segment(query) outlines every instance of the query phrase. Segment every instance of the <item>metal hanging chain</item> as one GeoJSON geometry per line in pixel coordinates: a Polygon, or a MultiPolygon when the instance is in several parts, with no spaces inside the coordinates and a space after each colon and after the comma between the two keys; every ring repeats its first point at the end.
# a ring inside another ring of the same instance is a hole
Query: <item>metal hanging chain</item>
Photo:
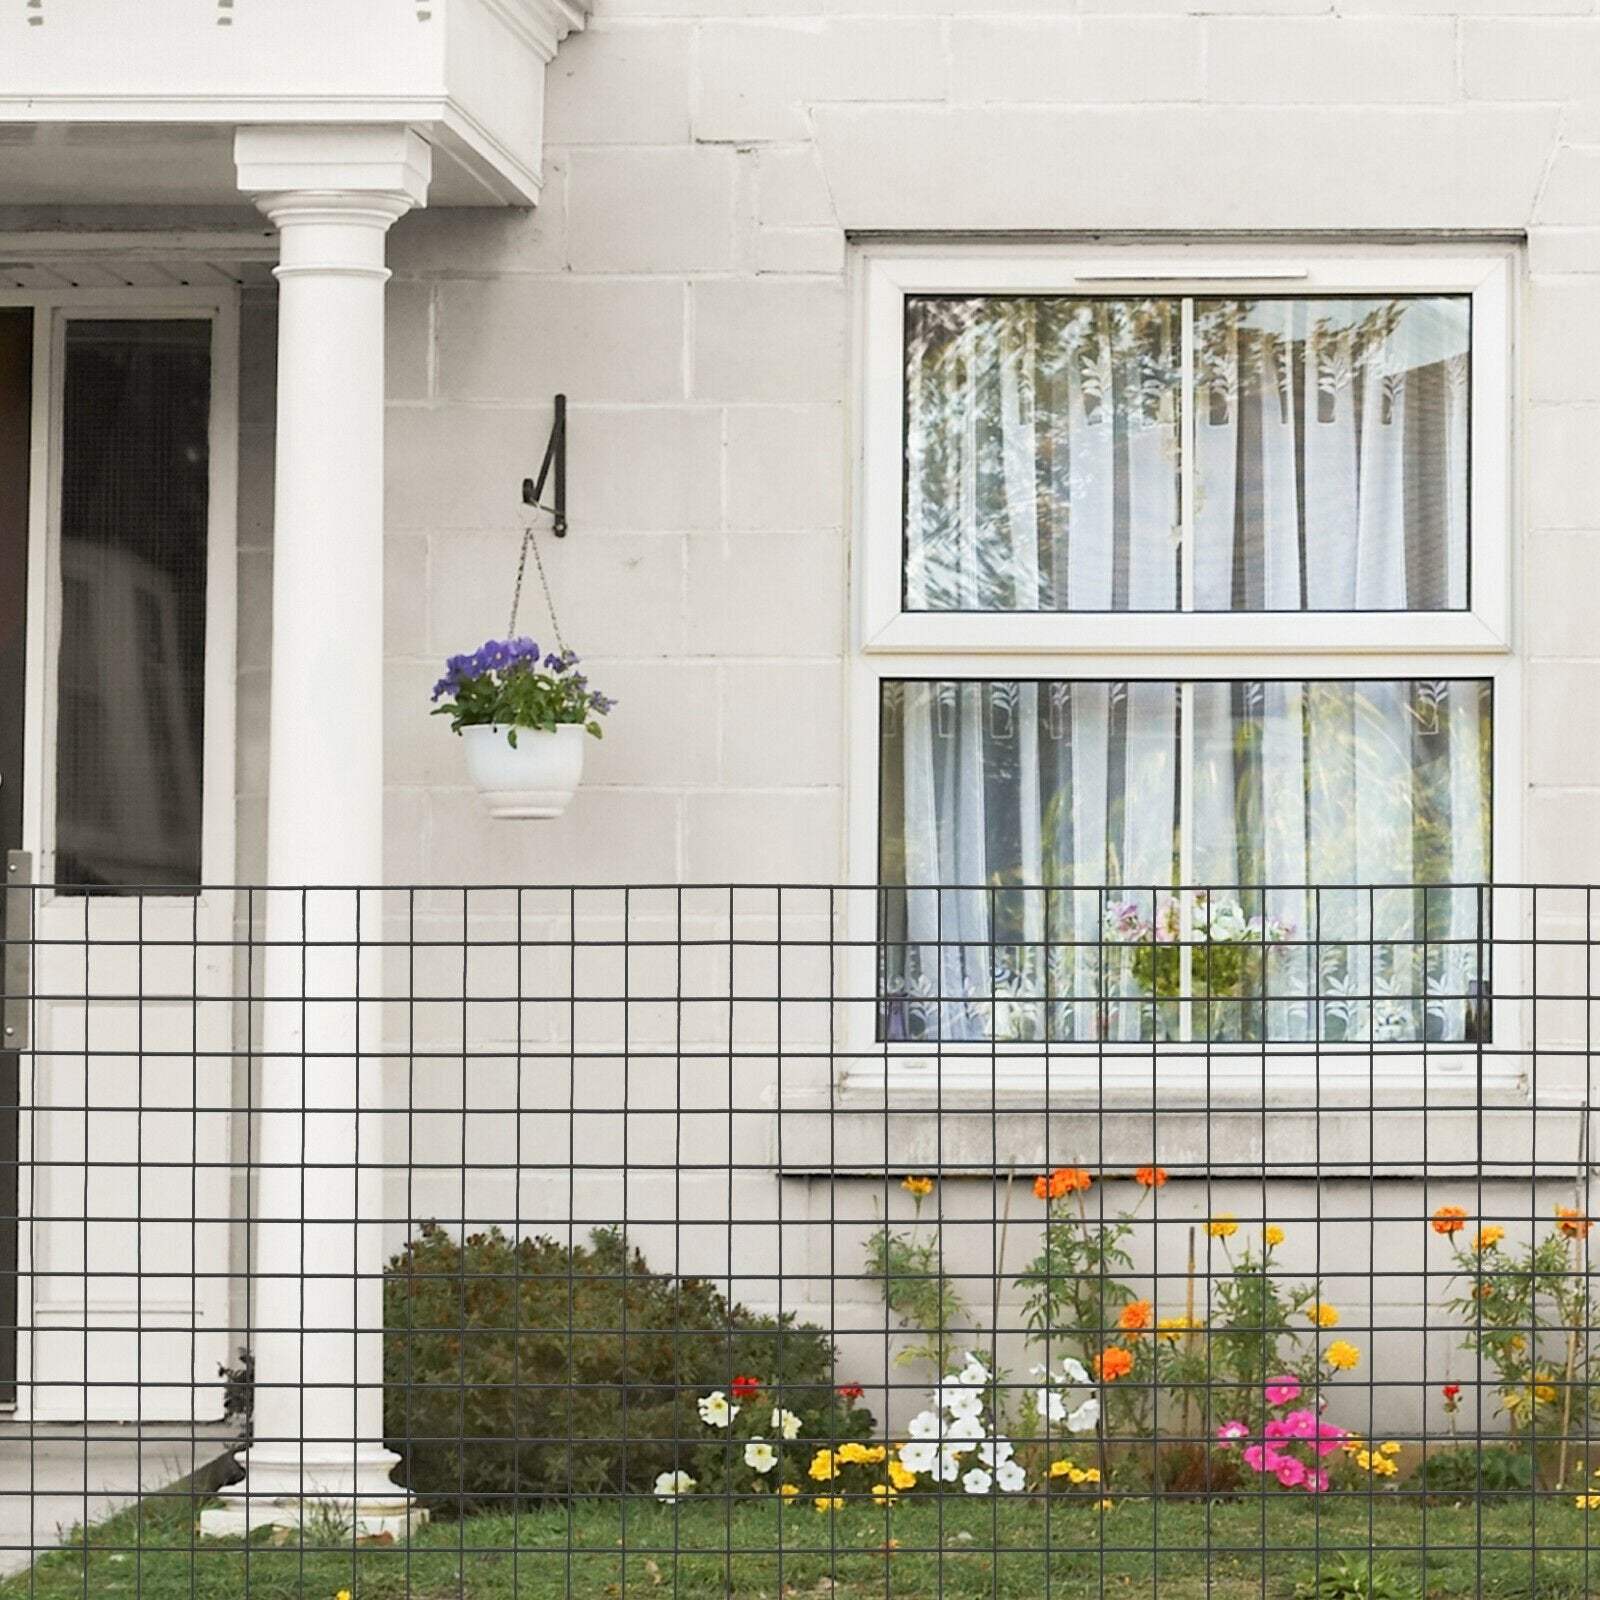
{"type": "Polygon", "coordinates": [[[516,637],[516,623],[529,549],[533,550],[537,573],[560,652],[564,655],[570,653],[562,632],[542,559],[535,537],[536,529],[532,523],[525,524],[507,630],[507,638],[516,637]]]}

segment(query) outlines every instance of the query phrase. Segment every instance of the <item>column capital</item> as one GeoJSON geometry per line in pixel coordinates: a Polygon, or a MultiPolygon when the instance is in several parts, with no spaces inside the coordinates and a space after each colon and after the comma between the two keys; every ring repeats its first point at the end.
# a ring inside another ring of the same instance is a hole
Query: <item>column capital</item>
{"type": "Polygon", "coordinates": [[[424,206],[431,173],[431,145],[406,124],[343,125],[290,124],[241,126],[236,130],[234,151],[238,188],[257,197],[256,203],[275,220],[277,210],[314,208],[318,196],[328,208],[346,205],[358,210],[363,200],[394,209],[390,222],[410,208],[424,206]]]}

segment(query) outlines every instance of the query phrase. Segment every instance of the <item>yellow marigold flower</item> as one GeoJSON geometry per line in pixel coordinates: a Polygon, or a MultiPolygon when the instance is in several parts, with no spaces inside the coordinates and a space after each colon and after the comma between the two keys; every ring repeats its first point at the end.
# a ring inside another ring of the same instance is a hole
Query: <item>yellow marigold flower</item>
{"type": "Polygon", "coordinates": [[[916,1475],[902,1464],[898,1459],[890,1458],[887,1467],[887,1475],[892,1486],[898,1490],[904,1491],[914,1487],[917,1481],[916,1475]]]}
{"type": "Polygon", "coordinates": [[[1473,1242],[1473,1249],[1479,1253],[1496,1248],[1505,1236],[1505,1228],[1495,1225],[1489,1225],[1480,1229],[1475,1236],[1473,1242]]]}
{"type": "Polygon", "coordinates": [[[838,1474],[833,1453],[829,1448],[821,1448],[816,1452],[808,1470],[808,1475],[815,1481],[829,1481],[838,1474]]]}
{"type": "Polygon", "coordinates": [[[907,1192],[920,1199],[930,1194],[934,1186],[934,1179],[930,1176],[908,1175],[902,1179],[901,1186],[907,1192]]]}
{"type": "Polygon", "coordinates": [[[1306,1315],[1316,1325],[1323,1328],[1332,1328],[1340,1322],[1340,1313],[1331,1305],[1319,1301],[1310,1303],[1306,1309],[1306,1315]]]}
{"type": "Polygon", "coordinates": [[[1464,1208],[1456,1206],[1440,1206],[1433,1214],[1431,1224],[1433,1231],[1444,1236],[1452,1235],[1462,1230],[1465,1225],[1467,1214],[1464,1208]]]}
{"type": "Polygon", "coordinates": [[[1379,1447],[1380,1453],[1386,1456],[1392,1456],[1398,1454],[1401,1448],[1399,1443],[1391,1440],[1383,1442],[1379,1447]]]}
{"type": "Polygon", "coordinates": [[[1085,1470],[1085,1481],[1094,1484],[1099,1484],[1101,1480],[1101,1473],[1099,1468],[1092,1467],[1085,1470]]]}
{"type": "Polygon", "coordinates": [[[1526,1346],[1526,1341],[1524,1337],[1520,1335],[1513,1335],[1508,1342],[1509,1349],[1515,1353],[1520,1353],[1526,1346]]]}
{"type": "Polygon", "coordinates": [[[1263,1238],[1267,1245],[1274,1248],[1283,1244],[1285,1237],[1284,1229],[1276,1225],[1270,1224],[1263,1229],[1263,1238]]]}
{"type": "Polygon", "coordinates": [[[835,1456],[835,1461],[839,1464],[875,1464],[883,1460],[885,1452],[879,1446],[875,1455],[873,1450],[857,1441],[851,1441],[840,1446],[835,1456]]]}
{"type": "Polygon", "coordinates": [[[1079,1485],[1087,1481],[1087,1475],[1082,1469],[1074,1468],[1069,1468],[1069,1475],[1071,1482],[1075,1485],[1079,1485]]]}
{"type": "Polygon", "coordinates": [[[1202,1320],[1185,1316],[1160,1319],[1157,1325],[1157,1336],[1167,1343],[1176,1343],[1185,1333],[1203,1329],[1205,1325],[1202,1320]]]}
{"type": "Polygon", "coordinates": [[[814,1501],[815,1509],[820,1513],[842,1509],[845,1503],[843,1497],[818,1496],[814,1501]]]}
{"type": "Polygon", "coordinates": [[[1600,1494],[1579,1494],[1575,1499],[1576,1508],[1588,1510],[1600,1509],[1600,1494]]]}
{"type": "Polygon", "coordinates": [[[1213,1238],[1225,1239],[1234,1236],[1238,1230],[1238,1224],[1234,1213],[1222,1212],[1207,1221],[1205,1228],[1207,1235],[1213,1238]]]}
{"type": "Polygon", "coordinates": [[[871,1492],[874,1498],[885,1504],[892,1502],[898,1497],[898,1491],[890,1484],[878,1484],[872,1486],[871,1492]]]}
{"type": "Polygon", "coordinates": [[[1541,1372],[1537,1376],[1532,1386],[1532,1390],[1535,1400],[1542,1404],[1554,1404],[1558,1397],[1558,1392],[1549,1373],[1541,1372]]]}
{"type": "Polygon", "coordinates": [[[349,1590],[342,1590],[336,1592],[335,1600],[351,1600],[351,1594],[349,1590]]]}
{"type": "Polygon", "coordinates": [[[1110,1513],[1114,1508],[1114,1503],[1109,1497],[1096,1502],[1095,1509],[1104,1513],[1110,1513]]]}
{"type": "Polygon", "coordinates": [[[796,1485],[789,1483],[785,1483],[779,1486],[778,1494],[785,1499],[791,1499],[797,1497],[800,1493],[800,1489],[796,1485]]]}
{"type": "Polygon", "coordinates": [[[1052,1478],[1067,1476],[1075,1470],[1071,1462],[1065,1459],[1058,1459],[1050,1464],[1048,1468],[1048,1476],[1052,1478]]]}
{"type": "Polygon", "coordinates": [[[1352,1370],[1360,1363],[1360,1350],[1346,1340],[1334,1340],[1324,1353],[1324,1359],[1330,1367],[1340,1371],[1352,1370]]]}
{"type": "Polygon", "coordinates": [[[1394,1461],[1386,1457],[1378,1456],[1373,1458],[1371,1470],[1376,1476],[1387,1477],[1397,1475],[1398,1470],[1394,1461]]]}

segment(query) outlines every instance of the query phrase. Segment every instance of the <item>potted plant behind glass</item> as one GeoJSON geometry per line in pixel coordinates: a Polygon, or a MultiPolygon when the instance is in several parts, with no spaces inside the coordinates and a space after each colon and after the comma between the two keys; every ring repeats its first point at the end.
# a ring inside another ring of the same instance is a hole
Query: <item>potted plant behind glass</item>
{"type": "Polygon", "coordinates": [[[543,819],[561,816],[581,780],[586,736],[602,737],[600,720],[617,702],[590,687],[576,654],[567,649],[542,656],[535,641],[525,637],[488,641],[473,654],[452,656],[433,692],[434,714],[450,716],[452,730],[465,739],[469,773],[493,817],[543,819]]]}

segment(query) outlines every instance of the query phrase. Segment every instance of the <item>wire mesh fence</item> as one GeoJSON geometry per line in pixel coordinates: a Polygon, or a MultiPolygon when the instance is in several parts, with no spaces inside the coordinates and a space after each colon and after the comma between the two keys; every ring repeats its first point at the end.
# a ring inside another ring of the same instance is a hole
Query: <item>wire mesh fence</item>
{"type": "Polygon", "coordinates": [[[0,1594],[744,1595],[1584,1595],[1600,1591],[1597,1314],[1590,1272],[1590,1066],[1595,1013],[1596,889],[1555,886],[1135,889],[716,886],[219,889],[147,897],[21,885],[5,889],[5,1066],[0,1092],[0,1594]]]}

